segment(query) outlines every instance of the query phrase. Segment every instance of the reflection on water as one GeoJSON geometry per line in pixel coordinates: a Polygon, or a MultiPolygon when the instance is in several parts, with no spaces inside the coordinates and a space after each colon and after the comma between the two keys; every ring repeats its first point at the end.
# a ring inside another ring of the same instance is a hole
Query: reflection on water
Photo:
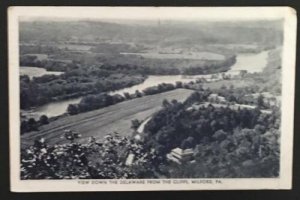
{"type": "Polygon", "coordinates": [[[122,94],[126,92],[127,92],[131,94],[134,93],[135,93],[136,90],[142,91],[147,88],[153,86],[155,86],[162,83],[169,83],[174,84],[178,81],[182,81],[180,82],[185,83],[195,80],[198,77],[190,76],[187,78],[181,75],[162,75],[160,76],[156,75],[154,76],[148,76],[148,77],[143,83],[130,87],[122,89],[112,92],[110,92],[111,95],[118,94],[124,95],[122,94]]]}
{"type": "Polygon", "coordinates": [[[269,51],[263,51],[263,52],[256,54],[241,54],[236,57],[236,63],[230,68],[232,69],[227,72],[230,73],[231,71],[246,70],[247,70],[248,73],[261,72],[266,66],[268,62],[268,55],[269,51]]]}
{"type": "Polygon", "coordinates": [[[42,115],[45,115],[49,117],[57,116],[65,113],[69,104],[76,104],[80,102],[81,98],[82,97],[78,98],[66,100],[63,100],[49,103],[42,106],[40,106],[28,111],[23,111],[21,112],[29,118],[31,117],[37,119],[42,115]]]}
{"type": "MultiPolygon", "coordinates": [[[[177,75],[155,76],[149,76],[143,83],[127,88],[111,92],[111,95],[115,94],[119,94],[123,95],[124,92],[133,93],[137,90],[141,91],[148,87],[155,86],[161,83],[169,83],[174,84],[178,81],[185,83],[195,80],[199,78],[210,78],[212,74],[207,75],[203,75],[187,76],[177,75]]],[[[241,54],[236,57],[237,61],[226,74],[230,74],[233,75],[238,74],[240,70],[246,70],[250,73],[257,72],[261,72],[267,64],[268,60],[268,51],[265,51],[258,54],[241,54]]],[[[50,117],[53,116],[57,116],[65,113],[69,104],[75,104],[80,102],[81,98],[76,98],[74,99],[66,100],[49,103],[45,105],[38,107],[34,109],[30,112],[26,111],[26,115],[37,118],[37,116],[46,115],[50,117]]],[[[43,70],[42,68],[38,68],[39,70],[43,70]]],[[[20,69],[26,69],[21,67],[20,69]]]]}
{"type": "Polygon", "coordinates": [[[34,77],[39,77],[45,75],[60,75],[64,73],[64,72],[51,71],[47,71],[47,70],[43,68],[22,66],[18,69],[20,69],[20,75],[25,75],[29,76],[30,80],[31,79],[34,77]]]}

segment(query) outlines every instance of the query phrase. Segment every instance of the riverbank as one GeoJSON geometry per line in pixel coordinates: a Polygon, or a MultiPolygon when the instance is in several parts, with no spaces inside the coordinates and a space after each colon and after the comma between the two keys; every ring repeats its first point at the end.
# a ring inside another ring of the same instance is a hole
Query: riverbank
{"type": "Polygon", "coordinates": [[[132,134],[131,125],[131,120],[136,119],[145,119],[147,118],[157,111],[160,110],[163,99],[171,100],[175,99],[180,102],[184,101],[189,96],[193,93],[193,90],[183,89],[178,89],[171,91],[159,94],[143,97],[126,101],[104,108],[72,116],[64,116],[59,118],[59,120],[54,121],[46,125],[41,126],[38,131],[27,133],[21,136],[22,146],[26,146],[31,145],[36,137],[44,137],[51,144],[59,144],[64,143],[67,141],[60,137],[65,129],[70,129],[78,131],[83,134],[82,135],[81,141],[86,141],[91,136],[98,138],[100,138],[109,133],[117,132],[124,136],[132,134]]]}
{"type": "Polygon", "coordinates": [[[47,71],[46,69],[42,68],[34,67],[24,66],[20,66],[20,76],[25,76],[27,75],[31,80],[34,77],[40,77],[46,75],[57,75],[57,76],[62,74],[65,72],[53,71],[47,71]]]}
{"type": "MultiPolygon", "coordinates": [[[[118,94],[123,96],[125,92],[126,93],[133,94],[136,90],[141,91],[149,87],[155,86],[162,83],[168,83],[175,84],[179,81],[183,83],[188,83],[192,81],[196,81],[199,79],[204,79],[212,84],[215,82],[217,83],[224,79],[224,75],[231,78],[238,75],[243,71],[247,72],[248,69],[250,73],[257,72],[261,72],[266,66],[269,61],[268,57],[269,51],[264,51],[259,53],[253,54],[239,54],[236,58],[236,63],[232,66],[231,66],[230,70],[224,73],[216,73],[204,75],[193,75],[189,76],[181,75],[168,75],[164,76],[152,75],[148,76],[142,83],[129,87],[124,88],[119,90],[112,91],[107,94],[112,95],[118,94]],[[250,67],[254,65],[256,67],[250,67]]],[[[75,98],[71,98],[67,100],[63,100],[57,101],[40,106],[25,114],[28,116],[37,118],[42,115],[46,115],[51,117],[60,115],[66,112],[69,104],[75,104],[79,103],[82,98],[80,96],[75,98]]],[[[248,83],[242,84],[246,86],[249,83],[246,81],[248,83]]],[[[219,86],[221,84],[215,84],[219,86]]],[[[207,83],[204,84],[207,85],[207,83]]]]}

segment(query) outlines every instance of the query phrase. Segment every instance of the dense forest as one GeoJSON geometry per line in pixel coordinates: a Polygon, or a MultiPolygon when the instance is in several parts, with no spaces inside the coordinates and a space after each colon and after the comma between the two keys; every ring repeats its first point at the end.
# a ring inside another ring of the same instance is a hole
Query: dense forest
{"type": "Polygon", "coordinates": [[[201,92],[194,92],[185,102],[180,103],[175,100],[162,102],[162,109],[154,115],[146,125],[143,140],[137,141],[132,138],[121,137],[117,134],[107,136],[101,141],[97,141],[92,136],[88,143],[79,143],[75,140],[80,137],[80,134],[69,130],[62,134],[71,143],[62,145],[49,146],[43,138],[37,139],[33,145],[22,149],[21,160],[21,179],[41,179],[46,178],[50,179],[93,178],[155,178],[159,177],[172,178],[217,178],[277,177],[279,173],[279,165],[280,111],[274,108],[272,114],[262,113],[259,108],[253,109],[232,109],[225,105],[221,107],[207,106],[201,105],[202,101],[207,101],[210,92],[205,90],[201,92]],[[170,162],[166,159],[166,154],[176,147],[184,149],[194,148],[194,162],[188,162],[180,165],[170,162]],[[127,159],[130,154],[135,158],[132,164],[127,165],[127,159]],[[197,109],[187,109],[193,105],[199,105],[197,109]]]}
{"type": "Polygon", "coordinates": [[[166,59],[160,58],[147,58],[139,55],[112,53],[99,54],[87,53],[82,53],[78,55],[63,50],[59,50],[60,53],[49,54],[50,57],[46,59],[39,59],[37,55],[39,54],[43,54],[52,48],[43,47],[35,51],[28,50],[31,54],[24,54],[20,56],[20,66],[28,66],[44,68],[49,71],[67,71],[79,68],[85,68],[88,66],[95,65],[102,66],[103,69],[116,70],[135,70],[136,73],[140,73],[146,75],[172,75],[185,74],[190,75],[209,74],[228,71],[233,64],[235,64],[236,60],[235,56],[231,54],[225,56],[225,58],[221,60],[191,59],[183,59],[179,57],[177,58],[170,58],[166,59]],[[35,55],[31,53],[36,52],[35,55]]]}
{"type": "Polygon", "coordinates": [[[62,133],[63,136],[71,143],[62,145],[49,146],[43,138],[36,139],[34,145],[22,150],[21,153],[21,180],[32,179],[114,179],[137,178],[142,178],[155,177],[153,169],[160,157],[154,152],[150,152],[143,148],[142,144],[138,144],[128,138],[117,135],[119,134],[109,135],[101,142],[95,140],[95,138],[91,137],[88,143],[81,144],[76,141],[80,136],[80,134],[72,131],[62,133]],[[124,164],[129,153],[134,155],[136,161],[131,167],[124,164]]]}
{"type": "Polygon", "coordinates": [[[174,148],[179,147],[183,149],[193,148],[196,151],[194,155],[197,163],[187,164],[176,169],[169,169],[165,172],[167,176],[180,178],[195,177],[201,178],[206,177],[274,177],[278,176],[279,170],[279,142],[280,133],[279,129],[280,123],[280,110],[274,109],[272,114],[261,113],[259,109],[232,109],[226,106],[218,108],[212,105],[206,106],[201,106],[197,109],[189,110],[185,108],[194,103],[200,103],[205,100],[208,95],[204,93],[195,93],[183,104],[175,101],[171,102],[164,101],[162,110],[155,114],[145,127],[145,137],[146,145],[155,148],[159,155],[168,153],[174,148]]]}
{"type": "Polygon", "coordinates": [[[45,75],[41,77],[34,77],[31,81],[28,76],[20,76],[20,91],[21,109],[26,109],[35,106],[41,105],[52,101],[77,97],[82,96],[89,94],[95,94],[105,92],[112,91],[135,85],[143,82],[146,78],[146,76],[136,74],[131,71],[125,71],[122,73],[116,73],[115,71],[103,69],[91,66],[91,67],[84,69],[79,69],[75,67],[73,70],[68,70],[63,74],[59,76],[53,75],[45,75]]]}

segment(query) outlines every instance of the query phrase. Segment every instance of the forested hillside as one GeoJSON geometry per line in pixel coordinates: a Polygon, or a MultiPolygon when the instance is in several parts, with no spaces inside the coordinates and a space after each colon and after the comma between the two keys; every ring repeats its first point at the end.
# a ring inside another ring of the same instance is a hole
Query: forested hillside
{"type": "Polygon", "coordinates": [[[159,155],[164,155],[168,153],[173,149],[179,147],[182,149],[195,149],[195,163],[187,163],[179,167],[175,165],[171,169],[167,167],[166,176],[177,178],[232,177],[274,177],[278,176],[279,168],[279,162],[280,112],[278,109],[274,109],[272,114],[266,114],[261,112],[259,108],[253,109],[247,109],[243,108],[235,110],[225,105],[221,107],[216,107],[212,105],[205,106],[200,104],[197,109],[187,109],[188,106],[196,103],[200,103],[207,100],[207,94],[203,93],[194,93],[183,104],[175,101],[171,102],[164,101],[163,109],[154,115],[145,128],[145,145],[155,149],[159,155]]]}
{"type": "Polygon", "coordinates": [[[279,44],[282,40],[282,36],[280,31],[281,27],[281,22],[277,21],[269,22],[271,21],[249,22],[227,22],[226,24],[219,22],[195,22],[185,23],[173,21],[161,21],[157,24],[136,21],[132,24],[125,24],[94,21],[52,21],[52,22],[40,20],[41,21],[25,21],[20,23],[20,41],[24,42],[35,41],[49,41],[54,42],[71,40],[73,36],[84,41],[93,41],[94,43],[98,41],[108,40],[112,41],[116,40],[124,42],[132,42],[148,44],[154,43],[160,45],[187,45],[211,43],[222,43],[220,44],[234,43],[238,44],[245,43],[257,43],[270,45],[279,44]]]}
{"type": "Polygon", "coordinates": [[[111,134],[98,141],[93,135],[88,142],[80,143],[76,142],[83,134],[67,130],[55,135],[61,135],[71,142],[61,145],[49,145],[44,138],[36,139],[33,145],[22,149],[21,174],[21,179],[38,179],[45,178],[49,179],[96,178],[157,178],[161,177],[168,178],[249,178],[278,177],[279,173],[280,110],[274,108],[271,114],[262,113],[259,108],[251,109],[234,109],[224,105],[217,107],[212,104],[205,106],[200,103],[208,100],[209,91],[194,92],[185,102],[163,100],[162,107],[145,126],[143,140],[136,141],[133,137],[122,137],[117,133],[111,134]],[[166,156],[171,150],[178,147],[182,149],[193,149],[193,161],[189,161],[179,165],[168,160],[166,156]],[[134,159],[130,165],[126,165],[128,155],[132,155],[134,159]],[[198,105],[193,109],[188,109],[193,105],[198,105]]]}

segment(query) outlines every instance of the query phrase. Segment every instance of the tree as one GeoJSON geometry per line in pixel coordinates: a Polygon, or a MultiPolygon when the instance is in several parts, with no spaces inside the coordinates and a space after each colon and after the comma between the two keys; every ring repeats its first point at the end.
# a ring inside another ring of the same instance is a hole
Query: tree
{"type": "Polygon", "coordinates": [[[47,124],[49,123],[48,118],[46,115],[42,115],[39,120],[39,121],[42,125],[47,124]]]}
{"type": "Polygon", "coordinates": [[[182,88],[183,86],[182,82],[180,81],[176,81],[176,88],[182,88]]]}
{"type": "Polygon", "coordinates": [[[236,102],[237,101],[236,97],[232,94],[229,95],[227,100],[230,102],[236,102]]]}
{"type": "Polygon", "coordinates": [[[172,99],[171,102],[173,105],[177,105],[178,103],[179,102],[175,99],[172,99]]]}
{"type": "Polygon", "coordinates": [[[162,104],[164,108],[168,108],[171,104],[170,103],[167,99],[164,99],[162,103],[162,104]]]}
{"type": "Polygon", "coordinates": [[[29,130],[36,131],[38,126],[37,127],[37,123],[35,119],[34,118],[30,118],[28,121],[28,126],[29,130]]]}
{"type": "Polygon", "coordinates": [[[133,119],[135,120],[131,120],[131,127],[133,130],[137,130],[141,123],[138,119],[133,119]]]}
{"type": "Polygon", "coordinates": [[[77,106],[73,104],[69,104],[68,109],[67,107],[67,111],[70,115],[74,115],[78,114],[78,107],[77,106]]]}
{"type": "Polygon", "coordinates": [[[138,90],[136,90],[135,93],[136,97],[142,97],[142,93],[138,90]]]}
{"type": "Polygon", "coordinates": [[[257,104],[258,108],[264,108],[264,96],[261,94],[260,94],[257,99],[257,104]]]}
{"type": "Polygon", "coordinates": [[[125,96],[124,98],[123,96],[119,94],[116,94],[112,96],[113,98],[114,103],[118,103],[124,101],[125,100],[125,96]]]}
{"type": "Polygon", "coordinates": [[[127,99],[131,99],[131,97],[129,93],[127,92],[125,92],[123,93],[125,98],[127,99]]]}
{"type": "Polygon", "coordinates": [[[216,131],[212,137],[218,141],[220,142],[226,139],[227,135],[227,133],[222,130],[217,130],[219,131],[216,131]]]}
{"type": "Polygon", "coordinates": [[[195,142],[194,138],[190,136],[191,137],[189,137],[182,141],[181,146],[180,144],[181,149],[186,149],[193,148],[195,144],[195,142]]]}
{"type": "Polygon", "coordinates": [[[22,121],[21,124],[21,134],[23,134],[28,131],[29,128],[28,125],[27,121],[22,121]]]}
{"type": "Polygon", "coordinates": [[[192,105],[194,103],[198,103],[203,101],[203,97],[201,93],[199,92],[195,92],[193,93],[186,99],[185,104],[188,105],[192,105]]]}

